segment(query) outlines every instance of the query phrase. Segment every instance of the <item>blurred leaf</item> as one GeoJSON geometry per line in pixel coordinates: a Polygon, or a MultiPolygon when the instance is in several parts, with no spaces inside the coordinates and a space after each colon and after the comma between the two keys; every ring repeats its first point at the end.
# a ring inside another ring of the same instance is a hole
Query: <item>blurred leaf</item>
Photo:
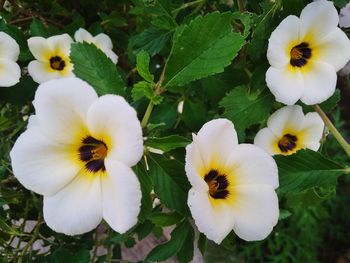
{"type": "Polygon", "coordinates": [[[154,76],[150,73],[149,68],[150,57],[148,53],[145,51],[143,50],[137,54],[136,62],[137,61],[136,67],[138,72],[141,77],[147,81],[152,83],[154,79],[154,76]]]}
{"type": "Polygon", "coordinates": [[[151,222],[158,226],[162,226],[162,227],[166,226],[170,226],[175,224],[179,222],[179,221],[183,219],[183,216],[175,212],[167,213],[157,212],[153,212],[149,218],[151,222]]]}
{"type": "Polygon", "coordinates": [[[200,129],[200,128],[205,122],[207,118],[207,114],[205,105],[201,101],[195,102],[190,101],[192,100],[186,99],[184,102],[182,117],[185,124],[189,127],[191,131],[196,131],[200,129]]]}
{"type": "Polygon", "coordinates": [[[149,172],[152,177],[154,185],[154,190],[157,195],[163,204],[170,208],[174,209],[182,214],[188,214],[187,197],[190,186],[184,171],[184,165],[179,162],[175,160],[169,160],[162,156],[149,154],[149,172]]]}
{"type": "Polygon", "coordinates": [[[73,64],[74,64],[74,69],[73,71],[76,76],[88,82],[96,91],[99,95],[110,94],[117,94],[122,95],[125,93],[124,89],[125,85],[121,77],[112,61],[99,49],[95,45],[84,42],[85,43],[74,43],[72,44],[70,56],[73,64]]]}
{"type": "Polygon", "coordinates": [[[49,37],[49,33],[47,28],[41,21],[34,17],[30,25],[31,36],[40,36],[45,38],[49,37]]]}
{"type": "Polygon", "coordinates": [[[202,233],[200,233],[197,245],[199,250],[204,257],[205,252],[207,248],[207,240],[206,236],[202,233]]]}
{"type": "Polygon", "coordinates": [[[245,39],[249,34],[251,29],[252,20],[251,18],[252,14],[247,12],[243,13],[239,12],[236,12],[232,14],[233,19],[238,20],[242,23],[243,27],[244,27],[242,31],[242,35],[245,39]]]}
{"type": "Polygon", "coordinates": [[[189,262],[193,259],[194,253],[194,231],[192,227],[190,225],[190,228],[185,239],[183,244],[181,248],[177,254],[177,259],[178,259],[180,263],[185,263],[189,262]]]}
{"type": "Polygon", "coordinates": [[[244,38],[240,34],[232,32],[231,22],[232,18],[230,13],[223,13],[215,12],[202,17],[200,16],[194,19],[189,25],[185,25],[177,29],[174,36],[172,50],[166,66],[165,77],[163,86],[167,88],[174,86],[183,86],[188,82],[218,73],[223,72],[225,67],[228,66],[241,48],[244,42],[244,38]]]}
{"type": "Polygon", "coordinates": [[[68,263],[84,263],[89,262],[90,256],[90,252],[86,249],[82,249],[78,251],[71,251],[66,248],[62,247],[60,247],[53,252],[52,257],[52,262],[57,263],[63,263],[61,262],[68,263]]]}
{"type": "Polygon", "coordinates": [[[337,178],[345,172],[343,167],[317,152],[310,150],[301,150],[294,154],[286,156],[278,155],[274,156],[279,169],[279,176],[280,182],[279,191],[286,193],[297,193],[314,187],[325,186],[331,186],[336,184],[337,178]]]}
{"type": "Polygon", "coordinates": [[[281,209],[280,212],[279,216],[279,220],[283,220],[287,218],[293,214],[291,212],[287,210],[281,209]]]}
{"type": "Polygon", "coordinates": [[[178,148],[182,148],[187,146],[191,141],[185,137],[184,137],[177,135],[169,135],[171,136],[163,137],[153,137],[147,138],[146,142],[145,140],[145,145],[153,148],[162,150],[163,152],[167,152],[178,148]]]}
{"type": "Polygon", "coordinates": [[[273,95],[266,89],[257,91],[249,94],[244,86],[238,86],[233,89],[229,94],[220,101],[219,105],[225,109],[223,116],[231,120],[234,124],[237,130],[242,131],[247,128],[256,123],[262,121],[267,118],[271,110],[273,105],[274,99],[273,95]]]}

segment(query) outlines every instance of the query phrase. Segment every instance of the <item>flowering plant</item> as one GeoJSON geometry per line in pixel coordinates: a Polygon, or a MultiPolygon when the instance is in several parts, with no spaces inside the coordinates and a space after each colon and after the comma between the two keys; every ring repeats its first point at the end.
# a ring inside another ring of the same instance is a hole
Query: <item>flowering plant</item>
{"type": "Polygon", "coordinates": [[[0,13],[0,256],[7,262],[103,262],[136,261],[155,262],[173,259],[182,262],[233,262],[237,259],[250,262],[330,262],[342,257],[346,250],[333,253],[319,250],[327,243],[322,237],[336,236],[332,242],[346,245],[348,238],[333,234],[346,232],[350,217],[349,209],[339,210],[348,204],[350,145],[346,141],[348,94],[349,85],[346,65],[350,59],[350,41],[346,31],[339,27],[339,10],[345,3],[321,0],[310,3],[306,0],[288,1],[165,1],[99,1],[88,3],[80,0],[73,3],[68,1],[44,3],[33,1],[6,1],[0,13]]]}

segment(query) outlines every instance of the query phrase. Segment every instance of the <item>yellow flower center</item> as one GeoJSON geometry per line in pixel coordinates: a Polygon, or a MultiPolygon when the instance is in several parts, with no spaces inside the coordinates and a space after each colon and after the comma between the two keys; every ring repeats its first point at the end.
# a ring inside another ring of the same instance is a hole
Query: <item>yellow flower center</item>
{"type": "Polygon", "coordinates": [[[226,175],[222,174],[220,174],[217,170],[213,169],[212,169],[205,175],[204,179],[207,184],[208,184],[210,197],[211,196],[215,199],[224,199],[228,197],[229,193],[227,189],[229,185],[226,175]]]}
{"type": "Polygon", "coordinates": [[[102,141],[96,139],[91,136],[87,136],[82,140],[82,144],[79,148],[78,150],[79,154],[79,159],[85,164],[85,168],[89,171],[92,172],[105,171],[105,169],[104,160],[107,155],[108,151],[107,145],[102,141]]]}
{"type": "Polygon", "coordinates": [[[311,58],[312,52],[311,48],[310,48],[308,43],[304,42],[302,42],[302,43],[295,46],[291,49],[290,54],[290,64],[294,67],[301,67],[305,66],[310,58],[311,58]]]}
{"type": "Polygon", "coordinates": [[[289,134],[285,134],[278,142],[278,146],[281,151],[281,152],[286,153],[290,151],[292,151],[296,148],[298,139],[296,136],[289,134]]]}
{"type": "Polygon", "coordinates": [[[66,64],[64,60],[59,56],[54,56],[50,58],[50,65],[52,69],[56,70],[61,71],[65,68],[66,64]]]}

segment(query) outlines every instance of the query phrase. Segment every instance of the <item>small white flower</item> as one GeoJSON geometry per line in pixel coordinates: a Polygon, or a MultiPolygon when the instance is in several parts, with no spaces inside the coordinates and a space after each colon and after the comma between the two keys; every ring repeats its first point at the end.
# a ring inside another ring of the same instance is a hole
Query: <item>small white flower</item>
{"type": "Polygon", "coordinates": [[[205,234],[210,239],[219,244],[232,230],[241,238],[247,241],[261,240],[267,237],[277,223],[279,215],[278,200],[275,190],[278,186],[278,172],[276,164],[272,157],[255,145],[247,144],[238,144],[237,135],[232,123],[226,119],[216,119],[205,124],[195,136],[193,133],[193,142],[186,147],[186,159],[185,170],[192,187],[189,192],[188,199],[188,205],[199,231],[205,234]]]}
{"type": "Polygon", "coordinates": [[[83,81],[77,78],[65,78],[57,80],[52,80],[40,85],[36,93],[33,103],[36,111],[35,116],[31,116],[27,130],[18,138],[10,153],[13,171],[16,177],[26,188],[44,196],[44,218],[48,226],[56,231],[71,235],[85,233],[96,227],[103,218],[116,232],[124,233],[137,222],[137,217],[140,210],[141,194],[139,182],[131,167],[139,161],[143,153],[143,143],[141,126],[135,111],[122,97],[114,95],[106,95],[99,98],[93,88],[83,81]]]}
{"type": "Polygon", "coordinates": [[[94,44],[97,48],[101,49],[111,61],[115,64],[117,64],[118,60],[118,56],[113,52],[113,45],[111,40],[109,36],[103,33],[98,34],[94,37],[86,30],[82,28],[80,28],[75,32],[74,37],[77,42],[85,42],[94,44]]]}
{"type": "Polygon", "coordinates": [[[350,27],[350,3],[347,4],[347,5],[340,10],[339,19],[339,26],[345,28],[346,28],[350,27]]]}
{"type": "Polygon", "coordinates": [[[318,114],[314,112],[307,113],[306,115],[303,114],[302,107],[298,105],[294,105],[292,106],[286,106],[273,113],[269,118],[267,122],[267,127],[260,130],[257,134],[254,140],[254,144],[262,148],[270,154],[273,155],[278,154],[287,155],[292,154],[301,149],[307,148],[316,151],[319,149],[324,127],[324,123],[318,114]]]}
{"type": "Polygon", "coordinates": [[[53,79],[56,79],[64,77],[70,77],[74,76],[73,71],[73,65],[70,61],[69,57],[71,44],[73,41],[71,37],[67,34],[63,34],[50,37],[46,39],[42,37],[32,37],[28,39],[28,45],[31,52],[36,59],[36,60],[30,62],[28,66],[28,72],[32,77],[35,82],[40,83],[53,79]]]}
{"type": "Polygon", "coordinates": [[[21,76],[21,71],[19,66],[16,62],[18,58],[20,51],[19,45],[17,43],[13,38],[4,32],[0,32],[0,87],[7,87],[12,86],[18,83],[21,76]]]}
{"type": "Polygon", "coordinates": [[[310,105],[320,103],[328,99],[335,91],[337,77],[336,72],[342,68],[350,59],[350,42],[346,34],[337,27],[339,20],[338,12],[331,1],[318,1],[309,4],[303,9],[299,18],[293,15],[286,17],[272,33],[268,45],[267,57],[271,66],[266,73],[266,79],[267,85],[278,101],[288,105],[294,105],[299,99],[304,103],[310,105]]]}

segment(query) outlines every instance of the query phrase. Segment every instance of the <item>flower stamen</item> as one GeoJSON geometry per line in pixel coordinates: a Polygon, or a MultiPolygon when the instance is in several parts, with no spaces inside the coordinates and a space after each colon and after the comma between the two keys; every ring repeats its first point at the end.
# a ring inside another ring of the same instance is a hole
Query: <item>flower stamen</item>
{"type": "Polygon", "coordinates": [[[309,58],[310,60],[312,53],[312,52],[311,48],[310,48],[308,43],[304,42],[302,42],[302,43],[295,46],[291,49],[290,54],[290,64],[294,67],[302,67],[306,65],[309,58]]]}
{"type": "Polygon", "coordinates": [[[61,71],[65,68],[66,64],[64,60],[59,56],[55,56],[50,58],[50,65],[52,69],[61,71]]]}
{"type": "Polygon", "coordinates": [[[227,188],[229,184],[226,175],[221,174],[216,170],[212,169],[205,175],[204,179],[207,184],[208,184],[210,197],[211,196],[215,199],[225,199],[229,194],[229,190],[228,192],[227,188]]]}
{"type": "Polygon", "coordinates": [[[298,139],[296,136],[289,134],[285,134],[278,142],[278,146],[280,150],[284,153],[286,153],[295,149],[297,145],[297,143],[296,143],[298,139]]]}
{"type": "Polygon", "coordinates": [[[79,153],[79,159],[85,163],[85,168],[90,171],[92,172],[105,171],[105,169],[104,160],[107,155],[108,149],[105,143],[102,141],[96,139],[91,136],[86,136],[82,141],[82,146],[80,146],[78,151],[79,153]]]}

